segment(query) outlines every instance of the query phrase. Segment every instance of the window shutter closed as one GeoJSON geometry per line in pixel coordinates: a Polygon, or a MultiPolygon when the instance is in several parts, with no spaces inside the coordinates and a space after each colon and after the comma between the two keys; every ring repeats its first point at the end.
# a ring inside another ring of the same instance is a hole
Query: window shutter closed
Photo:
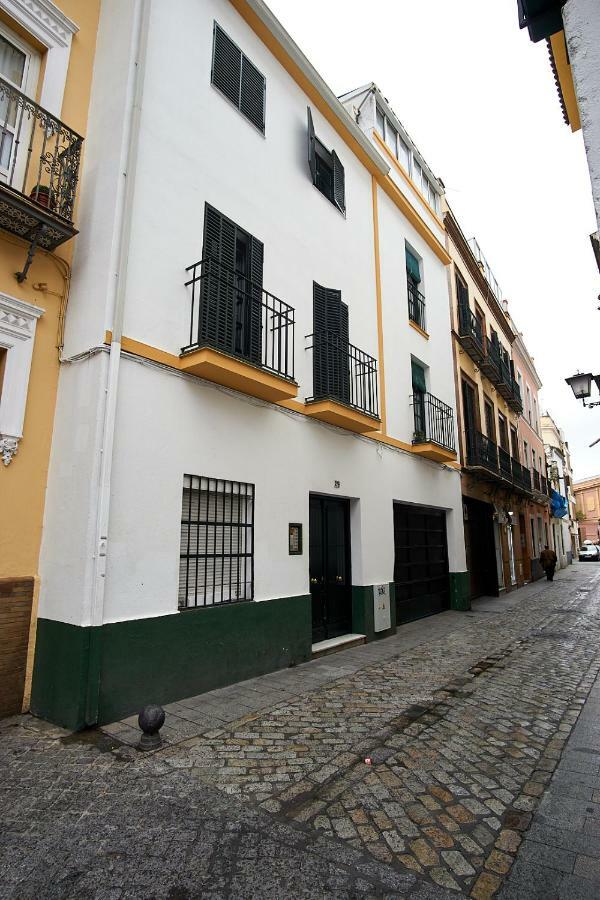
{"type": "Polygon", "coordinates": [[[212,77],[212,83],[228,97],[236,106],[240,106],[240,85],[242,58],[242,53],[220,27],[215,22],[214,31],[212,77]]]}
{"type": "Polygon", "coordinates": [[[254,65],[227,35],[215,21],[214,25],[213,58],[211,78],[213,84],[258,128],[264,133],[265,127],[265,101],[266,85],[265,78],[254,65]]]}
{"type": "Polygon", "coordinates": [[[407,272],[413,281],[420,284],[421,279],[419,262],[415,255],[406,247],[406,264],[407,272]]]}
{"type": "Polygon", "coordinates": [[[250,292],[251,297],[249,321],[249,354],[252,361],[259,365],[263,362],[262,357],[262,294],[264,247],[259,240],[252,236],[250,242],[250,277],[251,281],[250,292]]]}
{"type": "Polygon", "coordinates": [[[313,184],[316,184],[316,142],[315,131],[310,107],[307,107],[307,118],[308,122],[307,129],[308,151],[308,162],[313,184]]]}
{"type": "Polygon", "coordinates": [[[423,367],[414,361],[412,363],[412,383],[413,391],[418,391],[424,393],[426,392],[426,388],[425,373],[423,367]]]}
{"type": "Polygon", "coordinates": [[[345,176],[344,169],[336,153],[333,149],[331,153],[333,164],[333,181],[334,197],[335,203],[344,215],[346,211],[345,200],[345,176]]]}
{"type": "Polygon", "coordinates": [[[203,253],[203,274],[201,294],[200,331],[202,339],[210,345],[223,348],[233,347],[234,325],[234,288],[231,272],[235,267],[235,225],[206,203],[205,210],[203,253]]]}
{"type": "Polygon", "coordinates": [[[326,288],[313,282],[313,315],[314,319],[313,352],[313,393],[315,397],[329,396],[348,402],[350,398],[348,305],[341,301],[341,291],[334,289],[326,288]]]}
{"type": "Polygon", "coordinates": [[[265,128],[264,114],[265,108],[265,78],[249,60],[242,54],[240,103],[240,110],[253,124],[263,132],[265,128]]]}

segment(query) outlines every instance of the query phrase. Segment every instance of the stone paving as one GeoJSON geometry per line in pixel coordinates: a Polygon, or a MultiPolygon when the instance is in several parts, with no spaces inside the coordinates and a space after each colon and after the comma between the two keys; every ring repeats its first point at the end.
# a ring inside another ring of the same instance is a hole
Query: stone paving
{"type": "Polygon", "coordinates": [[[408,897],[429,900],[458,896],[573,899],[600,896],[600,764],[596,718],[600,705],[600,679],[579,717],[600,668],[600,568],[588,563],[561,572],[553,584],[538,582],[500,600],[479,602],[472,614],[449,613],[402,628],[397,636],[175,705],[167,721],[169,743],[157,753],[141,755],[125,743],[132,739],[127,721],[108,729],[113,734],[70,735],[27,716],[0,723],[0,898],[163,898],[183,900],[198,897],[408,897]]]}

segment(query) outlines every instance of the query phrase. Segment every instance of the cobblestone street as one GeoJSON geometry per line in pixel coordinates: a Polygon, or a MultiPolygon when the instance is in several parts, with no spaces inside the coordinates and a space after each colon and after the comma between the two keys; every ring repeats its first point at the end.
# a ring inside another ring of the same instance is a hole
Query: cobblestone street
{"type": "Polygon", "coordinates": [[[596,723],[600,696],[600,592],[600,568],[579,563],[558,574],[554,583],[538,582],[501,599],[478,601],[471,613],[447,613],[400,628],[397,636],[167,707],[166,744],[160,751],[142,756],[129,743],[135,739],[131,721],[74,736],[27,716],[0,723],[0,800],[2,811],[0,898],[167,898],[181,900],[197,897],[435,897],[580,898],[600,895],[600,726],[596,723]]]}

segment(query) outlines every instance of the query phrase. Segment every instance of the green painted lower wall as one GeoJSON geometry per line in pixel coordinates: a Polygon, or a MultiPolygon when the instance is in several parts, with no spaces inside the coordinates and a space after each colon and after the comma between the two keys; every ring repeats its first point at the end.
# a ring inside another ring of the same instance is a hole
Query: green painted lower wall
{"type": "Polygon", "coordinates": [[[99,629],[81,628],[45,619],[38,619],[36,657],[32,695],[32,712],[72,730],[94,724],[105,724],[135,713],[147,703],[164,704],[305,661],[311,657],[311,597],[307,595],[265,601],[191,610],[168,616],[106,624],[99,629]],[[90,697],[86,697],[89,670],[96,672],[90,653],[100,653],[99,691],[90,690],[90,697]],[[93,693],[97,692],[97,712],[94,702],[93,693]]]}
{"type": "Polygon", "coordinates": [[[470,579],[469,572],[453,572],[449,574],[450,598],[450,607],[455,610],[466,611],[471,608],[470,595],[470,579]]]}
{"type": "Polygon", "coordinates": [[[354,633],[366,635],[367,641],[376,640],[395,634],[396,630],[396,610],[394,584],[390,582],[390,604],[391,628],[381,632],[375,632],[374,623],[374,604],[373,585],[363,586],[352,586],[352,628],[354,633]]]}

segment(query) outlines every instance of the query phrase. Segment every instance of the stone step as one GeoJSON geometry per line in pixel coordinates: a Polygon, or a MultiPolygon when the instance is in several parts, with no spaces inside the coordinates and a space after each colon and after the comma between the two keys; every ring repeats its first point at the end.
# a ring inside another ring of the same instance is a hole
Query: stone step
{"type": "Polygon", "coordinates": [[[366,636],[362,634],[357,634],[351,633],[322,641],[312,644],[312,659],[314,659],[364,644],[366,641],[366,636]]]}

